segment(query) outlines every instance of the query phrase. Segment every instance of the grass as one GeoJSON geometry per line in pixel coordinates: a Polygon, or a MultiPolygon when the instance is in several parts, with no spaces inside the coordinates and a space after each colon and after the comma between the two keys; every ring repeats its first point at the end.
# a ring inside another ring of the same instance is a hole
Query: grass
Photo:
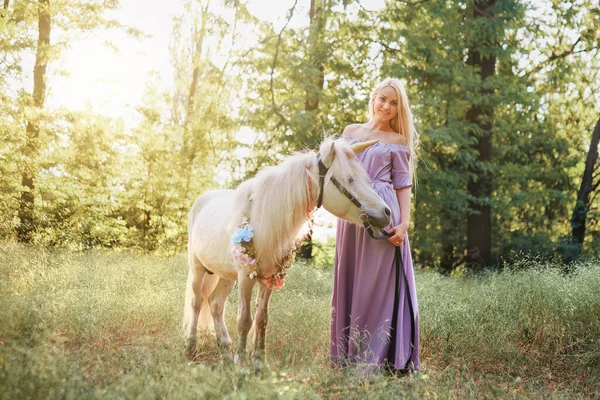
{"type": "MultiPolygon", "coordinates": [[[[106,251],[73,252],[24,247],[13,244],[0,245],[0,399],[43,398],[89,399],[212,398],[345,398],[600,398],[600,264],[578,265],[567,275],[554,265],[526,264],[517,269],[457,278],[420,270],[417,275],[421,329],[422,373],[401,379],[378,376],[366,380],[350,371],[331,370],[328,363],[329,319],[332,271],[299,263],[292,269],[285,288],[272,296],[270,325],[267,340],[268,359],[273,372],[264,376],[242,374],[236,367],[221,364],[213,338],[202,339],[199,362],[188,362],[183,354],[183,341],[179,334],[186,274],[186,257],[142,256],[124,252],[106,251]]],[[[235,341],[236,291],[230,296],[226,322],[235,341]]]]}

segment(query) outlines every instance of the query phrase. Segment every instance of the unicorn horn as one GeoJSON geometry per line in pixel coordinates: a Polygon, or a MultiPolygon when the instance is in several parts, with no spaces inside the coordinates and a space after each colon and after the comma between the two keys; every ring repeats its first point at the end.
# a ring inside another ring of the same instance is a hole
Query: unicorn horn
{"type": "Polygon", "coordinates": [[[351,149],[355,155],[361,152],[378,142],[378,140],[371,140],[367,141],[361,142],[354,143],[356,144],[351,145],[351,149]]]}

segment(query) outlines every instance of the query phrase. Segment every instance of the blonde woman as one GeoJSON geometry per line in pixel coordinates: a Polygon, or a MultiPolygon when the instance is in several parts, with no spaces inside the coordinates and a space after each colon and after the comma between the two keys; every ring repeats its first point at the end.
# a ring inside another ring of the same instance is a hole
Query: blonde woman
{"type": "Polygon", "coordinates": [[[393,372],[409,372],[420,367],[417,300],[412,260],[407,233],[410,219],[411,189],[415,171],[415,151],[418,145],[418,138],[405,89],[401,81],[395,78],[387,78],[374,88],[369,101],[369,121],[361,124],[351,124],[345,128],[342,137],[351,143],[376,139],[380,141],[357,156],[369,175],[372,187],[386,202],[391,210],[391,223],[386,229],[392,236],[385,240],[374,240],[364,228],[339,219],[337,226],[334,289],[333,288],[330,353],[332,364],[343,366],[353,365],[369,372],[384,369],[393,372]]]}

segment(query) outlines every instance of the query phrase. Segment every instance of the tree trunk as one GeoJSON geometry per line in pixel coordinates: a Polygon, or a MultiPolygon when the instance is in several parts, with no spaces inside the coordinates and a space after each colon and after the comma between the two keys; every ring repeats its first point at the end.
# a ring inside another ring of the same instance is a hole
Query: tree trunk
{"type": "MultiPolygon", "coordinates": [[[[19,214],[20,224],[16,230],[20,242],[30,242],[36,225],[34,208],[35,192],[37,173],[37,157],[39,149],[39,112],[28,121],[26,128],[26,139],[23,151],[24,164],[22,172],[22,190],[20,200],[19,214]]],[[[49,0],[40,0],[38,4],[38,40],[34,73],[33,99],[34,107],[40,112],[44,107],[46,84],[46,73],[49,56],[50,44],[51,20],[49,0]]]]}
{"type": "Polygon", "coordinates": [[[210,4],[210,0],[208,0],[202,10],[201,24],[199,32],[195,32],[194,54],[192,60],[193,65],[192,80],[189,88],[186,114],[183,127],[184,131],[183,143],[184,151],[188,162],[191,166],[196,156],[195,141],[193,137],[194,133],[190,122],[196,110],[196,96],[201,70],[201,63],[203,47],[207,29],[208,10],[210,4]]]}
{"type": "Polygon", "coordinates": [[[589,210],[590,194],[600,186],[600,181],[594,184],[594,172],[597,167],[598,153],[598,146],[600,142],[600,118],[593,131],[591,143],[586,160],[585,169],[583,174],[581,184],[577,196],[577,201],[573,211],[571,219],[572,235],[572,241],[576,246],[576,252],[578,256],[581,252],[585,236],[587,214],[589,210]]]}
{"type": "MultiPolygon", "coordinates": [[[[309,14],[310,18],[309,50],[308,59],[309,65],[313,68],[315,73],[309,76],[310,81],[306,91],[305,110],[308,113],[312,113],[311,120],[314,124],[314,118],[319,105],[319,102],[324,83],[324,58],[321,40],[322,33],[324,29],[325,22],[324,9],[325,5],[323,0],[311,0],[311,5],[309,14]]],[[[308,131],[308,136],[312,133],[308,131]]],[[[314,129],[314,126],[309,127],[314,129]]]]}
{"type": "MultiPolygon", "coordinates": [[[[478,126],[477,132],[471,130],[468,134],[475,139],[474,151],[478,154],[477,162],[470,170],[468,185],[468,192],[470,196],[469,207],[471,211],[467,221],[467,265],[471,268],[478,268],[490,264],[492,242],[491,215],[492,177],[484,164],[491,162],[492,156],[492,126],[493,106],[485,105],[485,101],[480,101],[479,104],[471,106],[467,113],[467,120],[478,126]]],[[[479,70],[482,83],[488,78],[495,74],[496,57],[490,52],[489,56],[482,57],[477,45],[473,45],[469,53],[467,64],[479,70]]],[[[489,0],[474,4],[474,18],[485,18],[491,15],[490,8],[494,6],[496,0],[489,0]]],[[[493,88],[481,88],[480,93],[482,98],[488,97],[493,94],[493,88]]],[[[493,46],[495,43],[480,43],[486,46],[493,46]]]]}
{"type": "MultiPolygon", "coordinates": [[[[308,121],[306,132],[304,132],[307,146],[311,147],[320,141],[315,139],[320,138],[320,134],[316,135],[317,130],[315,124],[317,114],[324,83],[324,65],[325,58],[323,54],[321,39],[325,24],[324,8],[325,4],[325,0],[311,0],[311,4],[309,13],[310,23],[308,62],[311,69],[314,68],[314,74],[308,74],[309,80],[306,86],[305,111],[308,121]]],[[[307,259],[313,258],[312,232],[312,228],[307,238],[303,243],[298,252],[298,256],[307,259]]]]}
{"type": "MultiPolygon", "coordinates": [[[[200,30],[194,32],[194,52],[192,56],[192,80],[188,92],[186,114],[183,123],[183,159],[186,164],[181,170],[185,172],[185,188],[183,192],[184,198],[188,198],[190,194],[190,188],[194,162],[197,156],[197,146],[198,140],[194,136],[193,122],[192,121],[197,108],[196,99],[196,95],[200,79],[202,54],[204,42],[207,31],[208,12],[211,0],[207,0],[206,4],[201,8],[202,14],[200,24],[200,30]]],[[[185,207],[180,209],[179,223],[180,227],[186,220],[188,208],[185,207]]],[[[178,243],[180,248],[185,248],[187,241],[187,235],[179,235],[178,243]]]]}
{"type": "Polygon", "coordinates": [[[455,256],[454,251],[455,253],[455,247],[453,243],[449,242],[443,242],[441,246],[443,251],[443,253],[440,262],[440,271],[446,274],[450,274],[454,267],[455,256]]]}

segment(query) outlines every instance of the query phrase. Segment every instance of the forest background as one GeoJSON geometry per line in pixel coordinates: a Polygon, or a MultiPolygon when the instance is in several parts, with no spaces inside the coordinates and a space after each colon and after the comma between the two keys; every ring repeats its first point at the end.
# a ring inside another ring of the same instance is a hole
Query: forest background
{"type": "Polygon", "coordinates": [[[168,40],[153,41],[146,16],[158,13],[152,2],[55,0],[3,0],[0,19],[0,239],[46,246],[132,248],[176,254],[186,248],[187,212],[197,196],[210,189],[233,187],[265,165],[272,165],[294,151],[316,148],[324,134],[338,135],[348,123],[365,122],[369,91],[382,77],[397,76],[405,81],[421,136],[417,182],[413,195],[410,238],[416,263],[448,272],[456,268],[501,264],[527,254],[566,262],[599,254],[600,244],[598,200],[600,169],[597,159],[600,136],[600,7],[596,1],[518,0],[458,1],[425,0],[405,1],[300,0],[271,3],[247,0],[186,0],[160,5],[169,18],[168,40]],[[144,85],[124,85],[102,106],[66,98],[69,85],[80,85],[90,99],[105,96],[112,75],[132,70],[143,77],[144,85]],[[131,61],[155,52],[165,55],[161,64],[149,69],[131,61]],[[99,74],[94,84],[77,80],[76,65],[87,65],[99,74]],[[115,64],[102,59],[108,49],[123,58],[115,64]]]}

